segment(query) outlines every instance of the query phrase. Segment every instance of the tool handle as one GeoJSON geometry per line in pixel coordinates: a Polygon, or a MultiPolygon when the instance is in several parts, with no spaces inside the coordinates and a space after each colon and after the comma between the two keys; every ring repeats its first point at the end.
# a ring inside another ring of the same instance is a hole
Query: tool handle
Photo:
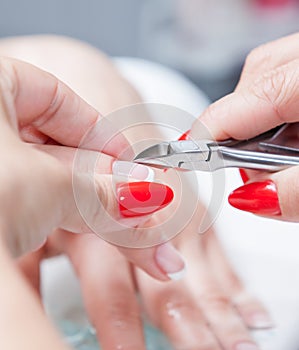
{"type": "Polygon", "coordinates": [[[227,147],[220,147],[219,152],[221,156],[219,158],[219,167],[235,167],[271,171],[277,171],[293,166],[299,165],[299,156],[289,156],[277,154],[260,152],[234,149],[227,147]],[[220,161],[222,157],[223,162],[220,161]]]}

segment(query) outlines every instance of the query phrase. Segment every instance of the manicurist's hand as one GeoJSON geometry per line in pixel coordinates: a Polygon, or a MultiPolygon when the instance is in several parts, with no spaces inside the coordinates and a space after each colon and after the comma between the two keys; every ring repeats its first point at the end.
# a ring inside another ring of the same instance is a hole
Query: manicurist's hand
{"type": "MultiPolygon", "coordinates": [[[[253,137],[284,123],[293,123],[299,121],[299,34],[295,34],[259,47],[251,52],[246,60],[239,84],[234,92],[226,96],[209,106],[194,125],[192,131],[192,137],[200,137],[203,124],[207,127],[214,138],[218,140],[233,138],[240,140],[253,137]]],[[[236,208],[257,214],[290,221],[299,221],[299,167],[293,167],[275,174],[247,171],[242,170],[242,174],[246,184],[232,193],[229,198],[229,202],[236,208]]]]}

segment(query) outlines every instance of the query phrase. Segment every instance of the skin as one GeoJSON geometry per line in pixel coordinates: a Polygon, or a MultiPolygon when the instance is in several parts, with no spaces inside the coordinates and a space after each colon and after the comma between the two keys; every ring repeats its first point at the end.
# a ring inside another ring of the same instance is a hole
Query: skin
{"type": "MultiPolygon", "coordinates": [[[[248,56],[239,82],[235,91],[219,100],[208,107],[199,118],[200,123],[195,123],[192,129],[192,136],[201,137],[201,122],[207,127],[216,140],[223,140],[228,138],[245,139],[253,137],[284,123],[299,122],[299,33],[277,40],[254,49],[248,56]]],[[[251,182],[272,179],[276,185],[282,216],[272,218],[299,222],[299,187],[298,183],[299,167],[293,167],[286,170],[272,174],[257,172],[248,172],[251,182]]]]}
{"type": "MultiPolygon", "coordinates": [[[[256,299],[249,295],[229,264],[212,229],[202,237],[197,234],[199,222],[204,209],[199,202],[194,218],[181,234],[171,242],[185,258],[188,268],[184,278],[180,281],[160,282],[168,278],[156,267],[155,260],[156,247],[142,250],[118,249],[92,234],[76,235],[70,232],[71,225],[55,231],[39,251],[26,254],[19,258],[16,267],[3,244],[0,256],[0,278],[7,287],[8,293],[0,296],[0,308],[10,300],[17,300],[14,304],[6,308],[0,315],[1,322],[5,324],[0,339],[1,348],[19,349],[22,341],[22,349],[60,349],[64,347],[46,319],[37,297],[39,293],[39,264],[45,258],[62,253],[67,254],[71,261],[79,278],[86,307],[90,320],[97,330],[98,337],[104,349],[112,349],[121,344],[123,349],[145,349],[141,326],[140,307],[135,296],[138,289],[149,319],[164,331],[177,349],[235,349],[238,343],[251,341],[247,327],[255,327],[256,316],[268,317],[263,307],[256,299]],[[12,320],[19,320],[21,315],[31,314],[34,309],[33,317],[25,322],[5,322],[8,313],[13,311],[12,320]],[[11,333],[23,335],[14,338],[11,333]],[[143,271],[135,265],[139,263],[143,271]],[[123,326],[118,328],[119,320],[123,326]]],[[[89,46],[69,39],[49,37],[5,40],[0,44],[0,53],[26,60],[53,73],[68,84],[83,98],[105,114],[125,105],[140,102],[138,94],[128,83],[124,81],[106,57],[89,46]],[[68,55],[76,59],[70,64],[68,55]],[[59,55],[59,65],[54,59],[59,55]],[[80,66],[80,73],[73,68],[80,66]]],[[[35,183],[40,178],[47,179],[46,173],[56,174],[63,164],[68,168],[73,159],[73,150],[59,145],[53,148],[46,145],[40,145],[28,150],[31,159],[42,150],[45,164],[54,164],[55,170],[48,169],[34,178],[35,183]]],[[[41,212],[42,220],[35,233],[38,237],[42,229],[45,235],[51,231],[52,226],[47,226],[48,214],[45,218],[41,212]]],[[[118,150],[107,156],[107,163],[96,171],[107,174],[111,171],[111,160],[118,150]]],[[[49,203],[47,213],[51,212],[53,206],[61,206],[62,198],[59,187],[56,193],[59,199],[49,203]]],[[[6,231],[13,219],[10,215],[4,226],[6,231]]],[[[151,220],[158,220],[168,212],[155,215],[151,220]]],[[[22,173],[22,181],[28,181],[24,176],[24,167],[15,172],[22,173]]],[[[132,143],[139,141],[131,135],[126,135],[132,143]]],[[[67,187],[68,171],[61,187],[67,187]]],[[[170,171],[167,180],[171,184],[173,180],[170,171]]],[[[22,152],[17,163],[22,167],[22,152]]],[[[142,137],[152,137],[145,130],[142,137]]],[[[85,150],[87,158],[93,151],[85,150]]],[[[39,206],[43,213],[44,209],[39,199],[39,206]]],[[[42,236],[34,245],[41,244],[42,236]]],[[[13,132],[11,138],[17,139],[13,132]]],[[[49,176],[49,182],[54,177],[49,176]]],[[[19,203],[15,197],[14,203],[19,203]]]]}

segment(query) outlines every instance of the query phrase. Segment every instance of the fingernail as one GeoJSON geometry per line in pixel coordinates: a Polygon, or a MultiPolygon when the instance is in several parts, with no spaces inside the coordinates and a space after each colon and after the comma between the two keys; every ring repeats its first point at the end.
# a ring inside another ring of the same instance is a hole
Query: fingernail
{"type": "Polygon", "coordinates": [[[179,280],[184,276],[186,269],[185,261],[179,252],[175,249],[171,243],[167,242],[157,247],[155,258],[156,258],[156,262],[162,271],[167,274],[168,277],[172,280],[179,280]]]}
{"type": "Polygon", "coordinates": [[[249,178],[245,170],[241,168],[240,167],[239,172],[241,177],[244,183],[245,184],[249,179],[249,178]]]}
{"type": "Polygon", "coordinates": [[[279,204],[276,185],[272,180],[266,180],[268,181],[251,183],[238,188],[232,192],[229,196],[228,200],[231,205],[236,208],[245,211],[261,215],[268,215],[272,216],[276,215],[281,215],[280,205],[279,204]]]}
{"type": "Polygon", "coordinates": [[[153,169],[143,165],[125,161],[117,161],[119,160],[113,162],[112,169],[112,173],[115,175],[119,176],[123,176],[140,180],[148,181],[150,182],[154,180],[154,176],[155,174],[153,170],[153,169]]]}
{"type": "Polygon", "coordinates": [[[127,217],[133,217],[151,214],[163,208],[169,204],[172,200],[174,195],[170,187],[166,186],[167,185],[151,182],[133,182],[129,183],[122,183],[117,185],[117,193],[119,205],[119,209],[122,216],[127,217]]]}
{"type": "Polygon", "coordinates": [[[251,316],[248,323],[248,326],[252,328],[261,329],[273,328],[274,327],[274,323],[272,319],[267,314],[263,313],[256,313],[251,316]]]}
{"type": "Polygon", "coordinates": [[[256,344],[249,342],[245,342],[243,343],[239,343],[235,348],[235,350],[259,350],[258,346],[256,344]]]}
{"type": "Polygon", "coordinates": [[[178,141],[188,140],[191,130],[189,130],[187,131],[181,135],[178,139],[178,141]]]}

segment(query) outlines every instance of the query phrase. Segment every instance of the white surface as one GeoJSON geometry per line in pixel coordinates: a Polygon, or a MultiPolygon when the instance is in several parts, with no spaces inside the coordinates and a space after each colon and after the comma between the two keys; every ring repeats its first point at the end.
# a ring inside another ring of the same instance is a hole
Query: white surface
{"type": "MultiPolygon", "coordinates": [[[[235,268],[244,281],[248,289],[262,299],[271,312],[277,326],[275,330],[270,332],[260,332],[256,335],[261,345],[263,350],[299,350],[299,338],[298,334],[299,324],[299,238],[298,225],[273,221],[256,217],[250,214],[240,212],[230,207],[225,202],[216,223],[217,232],[235,268]]],[[[122,72],[137,88],[146,102],[156,102],[169,104],[183,109],[195,115],[199,114],[208,101],[195,87],[181,76],[161,66],[138,60],[121,58],[117,60],[118,66],[122,72]]],[[[80,308],[78,302],[79,295],[78,286],[70,274],[69,265],[61,258],[60,258],[47,263],[43,267],[45,273],[44,285],[45,295],[51,308],[56,306],[55,313],[63,312],[62,307],[66,309],[70,303],[74,303],[80,308]],[[71,287],[67,291],[59,286],[64,280],[68,274],[71,287]]],[[[226,190],[227,194],[237,186],[241,185],[240,177],[234,169],[226,172],[227,185],[226,190]]],[[[205,183],[208,179],[206,174],[201,174],[201,181],[205,183]]],[[[203,193],[203,198],[208,198],[208,193],[203,193]]],[[[190,126],[186,125],[186,130],[190,126]]]]}

